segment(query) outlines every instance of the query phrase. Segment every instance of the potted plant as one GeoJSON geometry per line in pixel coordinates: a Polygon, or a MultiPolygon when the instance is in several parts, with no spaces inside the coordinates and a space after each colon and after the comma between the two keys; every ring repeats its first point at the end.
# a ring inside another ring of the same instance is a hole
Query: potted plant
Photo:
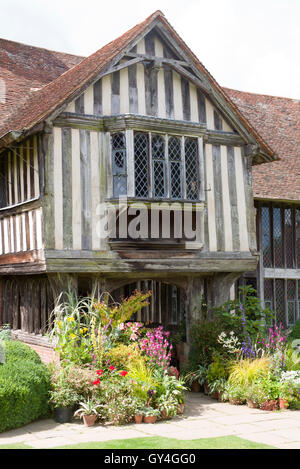
{"type": "Polygon", "coordinates": [[[79,398],[78,394],[67,386],[61,383],[56,385],[54,389],[50,393],[50,401],[54,408],[54,413],[55,421],[59,423],[67,423],[71,422],[73,415],[73,411],[74,405],[78,402],[79,398]]]}
{"type": "Polygon", "coordinates": [[[185,384],[190,388],[192,392],[199,392],[201,391],[201,387],[205,384],[207,372],[207,367],[202,365],[198,365],[200,366],[194,371],[189,371],[184,378],[185,384]]]}
{"type": "Polygon", "coordinates": [[[169,419],[177,415],[178,402],[176,398],[170,394],[164,394],[159,397],[156,402],[159,410],[161,414],[162,419],[165,420],[169,419]]]}
{"type": "Polygon", "coordinates": [[[218,355],[215,355],[212,362],[209,366],[207,370],[206,380],[207,386],[207,394],[211,397],[216,399],[220,399],[220,392],[222,393],[225,388],[225,384],[227,380],[227,373],[224,364],[221,360],[218,355]]]}
{"type": "Polygon", "coordinates": [[[96,404],[93,400],[88,398],[87,401],[84,401],[79,403],[79,407],[74,414],[74,416],[78,416],[83,419],[84,425],[89,427],[94,425],[98,417],[98,410],[101,406],[96,404]]]}
{"type": "Polygon", "coordinates": [[[180,397],[178,400],[177,410],[177,414],[181,415],[182,413],[183,415],[184,409],[184,402],[183,398],[180,397]]]}
{"type": "Polygon", "coordinates": [[[260,408],[260,406],[266,399],[266,395],[265,393],[259,384],[260,383],[253,383],[253,384],[246,388],[245,391],[244,395],[247,403],[247,406],[251,408],[260,408]]]}
{"type": "Polygon", "coordinates": [[[143,410],[143,419],[144,423],[155,423],[157,419],[160,415],[160,411],[149,406],[150,407],[145,407],[143,410]]]}
{"type": "Polygon", "coordinates": [[[235,405],[243,405],[245,402],[245,391],[243,387],[236,385],[228,385],[227,390],[228,399],[230,404],[235,405]]]}
{"type": "Polygon", "coordinates": [[[142,423],[144,414],[143,415],[143,410],[145,403],[140,399],[135,399],[134,404],[134,417],[135,423],[140,424],[142,423]]]}
{"type": "Polygon", "coordinates": [[[263,410],[269,411],[278,410],[279,406],[278,402],[280,391],[280,384],[278,380],[269,372],[268,375],[263,378],[259,379],[259,384],[264,392],[265,394],[265,400],[261,403],[260,408],[263,410]]]}
{"type": "Polygon", "coordinates": [[[290,388],[290,386],[288,382],[281,382],[279,386],[279,407],[282,411],[283,410],[287,409],[289,405],[289,401],[291,397],[290,388]]]}
{"type": "Polygon", "coordinates": [[[209,383],[209,395],[214,399],[223,400],[223,396],[225,396],[226,386],[227,388],[227,383],[226,379],[222,378],[219,378],[214,381],[209,383]]]}

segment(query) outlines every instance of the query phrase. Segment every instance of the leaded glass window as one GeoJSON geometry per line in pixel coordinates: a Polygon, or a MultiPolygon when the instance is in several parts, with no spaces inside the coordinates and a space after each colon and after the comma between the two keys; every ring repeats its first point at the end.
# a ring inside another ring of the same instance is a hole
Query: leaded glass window
{"type": "Polygon", "coordinates": [[[288,280],[287,281],[287,313],[288,325],[292,325],[295,323],[296,319],[296,281],[291,279],[290,279],[288,280]]]}
{"type": "Polygon", "coordinates": [[[186,195],[187,200],[197,200],[199,197],[199,187],[198,164],[198,156],[197,143],[196,139],[186,138],[184,147],[185,157],[185,173],[186,195]]]}
{"type": "Polygon", "coordinates": [[[134,172],[135,184],[135,196],[139,198],[147,198],[152,197],[158,199],[162,199],[169,198],[173,200],[180,200],[184,199],[192,201],[199,200],[200,190],[198,152],[198,143],[196,138],[189,138],[165,135],[148,132],[136,132],[134,138],[134,160],[135,168],[134,172]]]}
{"type": "Polygon", "coordinates": [[[127,183],[126,160],[126,141],[124,133],[118,133],[113,135],[112,136],[112,151],[113,173],[113,192],[115,197],[122,195],[126,195],[127,191],[127,183]]]}
{"type": "Polygon", "coordinates": [[[136,133],[134,139],[134,150],[135,172],[135,185],[136,197],[143,198],[147,198],[149,195],[149,143],[148,134],[142,133],[136,133]]]}
{"type": "Polygon", "coordinates": [[[286,267],[289,268],[293,268],[294,266],[293,258],[294,258],[293,252],[294,242],[293,230],[292,215],[292,209],[290,208],[285,208],[284,211],[284,215],[285,237],[285,245],[286,263],[286,267]]]}
{"type": "Polygon", "coordinates": [[[170,191],[170,197],[174,199],[182,199],[182,167],[181,146],[181,142],[180,138],[176,137],[170,137],[168,140],[169,169],[170,191]]]}
{"type": "Polygon", "coordinates": [[[164,198],[166,195],[166,188],[165,165],[165,138],[160,135],[152,135],[151,143],[152,157],[153,179],[153,194],[155,198],[164,198]]]}
{"type": "Polygon", "coordinates": [[[264,267],[271,267],[272,263],[272,249],[271,240],[270,217],[270,212],[269,207],[267,207],[263,206],[261,210],[262,232],[262,243],[263,263],[264,267]]]}
{"type": "Polygon", "coordinates": [[[276,207],[274,208],[273,209],[273,229],[274,255],[275,267],[283,267],[283,250],[282,227],[281,207],[276,207]]]}

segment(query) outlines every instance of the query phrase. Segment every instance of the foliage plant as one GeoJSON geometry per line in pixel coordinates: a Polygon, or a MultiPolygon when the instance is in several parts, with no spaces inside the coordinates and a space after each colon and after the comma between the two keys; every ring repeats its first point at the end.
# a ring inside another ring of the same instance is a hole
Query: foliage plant
{"type": "Polygon", "coordinates": [[[80,402],[79,403],[79,408],[75,411],[74,416],[78,416],[81,418],[85,415],[97,415],[98,417],[98,413],[100,406],[100,404],[98,404],[93,400],[89,398],[87,400],[80,402]]]}
{"type": "Polygon", "coordinates": [[[207,370],[206,380],[210,386],[211,388],[211,384],[215,381],[219,379],[227,379],[228,374],[224,361],[222,361],[219,355],[215,355],[213,360],[211,364],[209,366],[207,370]]]}
{"type": "Polygon", "coordinates": [[[268,372],[270,368],[270,362],[268,358],[264,357],[263,358],[251,359],[242,359],[232,363],[229,368],[229,375],[228,380],[229,384],[234,385],[245,387],[250,385],[256,380],[268,372]]]}
{"type": "Polygon", "coordinates": [[[261,307],[261,301],[256,295],[256,290],[249,286],[244,287],[239,287],[237,298],[233,300],[229,300],[219,307],[214,309],[214,313],[217,317],[221,318],[227,330],[235,331],[238,338],[246,340],[250,337],[251,340],[255,340],[258,335],[264,336],[266,325],[270,324],[275,315],[270,309],[261,307]]]}
{"type": "Polygon", "coordinates": [[[187,372],[184,376],[184,381],[188,387],[192,387],[193,382],[198,382],[202,387],[207,380],[207,377],[208,367],[203,365],[198,365],[197,369],[196,370],[187,372]]]}
{"type": "Polygon", "coordinates": [[[211,318],[198,320],[193,323],[190,330],[191,342],[189,356],[189,363],[192,370],[195,370],[200,364],[208,366],[211,362],[216,351],[222,353],[223,347],[218,341],[218,337],[224,330],[224,323],[220,317],[215,318],[211,318]]]}
{"type": "Polygon", "coordinates": [[[245,399],[252,402],[258,406],[259,406],[265,402],[266,402],[267,398],[267,396],[265,392],[262,388],[259,382],[253,382],[253,383],[245,388],[244,395],[245,399]]]}
{"type": "Polygon", "coordinates": [[[99,301],[94,302],[94,312],[97,322],[101,323],[102,325],[112,327],[110,328],[115,329],[121,324],[123,324],[127,321],[137,312],[141,309],[149,304],[147,300],[151,295],[151,292],[143,293],[136,290],[131,296],[125,299],[119,304],[114,302],[111,305],[109,301],[113,299],[106,293],[102,294],[99,301]]]}

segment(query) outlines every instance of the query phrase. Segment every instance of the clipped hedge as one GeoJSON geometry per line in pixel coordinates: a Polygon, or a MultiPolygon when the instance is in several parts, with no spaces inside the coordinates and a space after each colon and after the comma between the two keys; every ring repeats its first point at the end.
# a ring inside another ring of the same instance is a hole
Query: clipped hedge
{"type": "Polygon", "coordinates": [[[46,366],[41,361],[37,353],[21,342],[15,341],[4,341],[6,356],[6,360],[5,364],[0,365],[0,432],[24,425],[40,417],[46,416],[49,410],[48,403],[48,398],[50,387],[50,383],[49,374],[46,366]]]}

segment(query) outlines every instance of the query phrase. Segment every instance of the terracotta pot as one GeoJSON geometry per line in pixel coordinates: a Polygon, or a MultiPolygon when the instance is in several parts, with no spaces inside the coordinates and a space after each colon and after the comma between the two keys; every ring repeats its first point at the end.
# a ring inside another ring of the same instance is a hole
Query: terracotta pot
{"type": "Polygon", "coordinates": [[[178,405],[177,409],[177,413],[179,414],[183,414],[184,410],[184,404],[182,403],[178,405]]]}
{"type": "Polygon", "coordinates": [[[143,419],[144,423],[152,423],[152,424],[156,422],[157,418],[157,416],[155,415],[153,416],[144,416],[143,419]]]}
{"type": "Polygon", "coordinates": [[[204,394],[207,395],[209,394],[209,387],[207,382],[205,382],[204,385],[204,394]]]}
{"type": "Polygon", "coordinates": [[[135,419],[135,423],[140,424],[142,423],[143,419],[143,415],[135,415],[134,418],[135,419]]]}
{"type": "Polygon", "coordinates": [[[259,408],[259,405],[254,402],[255,401],[247,400],[247,404],[249,408],[255,408],[255,409],[259,408]]]}
{"type": "Polygon", "coordinates": [[[194,381],[192,384],[191,388],[192,392],[200,392],[201,388],[201,387],[198,381],[194,381]]]}
{"type": "Polygon", "coordinates": [[[279,398],[279,407],[281,410],[289,408],[288,407],[288,401],[281,398],[279,398]]]}
{"type": "Polygon", "coordinates": [[[94,425],[96,421],[97,417],[97,415],[93,414],[91,415],[83,415],[83,419],[84,425],[89,427],[94,425]]]}
{"type": "Polygon", "coordinates": [[[242,399],[238,399],[238,398],[236,399],[229,397],[229,403],[233,405],[243,405],[243,403],[244,403],[242,399]]]}
{"type": "Polygon", "coordinates": [[[161,416],[163,420],[167,420],[171,418],[169,417],[166,410],[162,410],[161,412],[161,416]]]}
{"type": "Polygon", "coordinates": [[[268,400],[270,401],[265,401],[265,402],[261,404],[260,408],[263,410],[267,411],[271,411],[278,410],[278,401],[276,400],[268,400]]]}
{"type": "Polygon", "coordinates": [[[219,400],[220,398],[220,393],[216,391],[214,392],[208,395],[210,396],[208,397],[212,397],[210,398],[215,399],[219,400]]]}

